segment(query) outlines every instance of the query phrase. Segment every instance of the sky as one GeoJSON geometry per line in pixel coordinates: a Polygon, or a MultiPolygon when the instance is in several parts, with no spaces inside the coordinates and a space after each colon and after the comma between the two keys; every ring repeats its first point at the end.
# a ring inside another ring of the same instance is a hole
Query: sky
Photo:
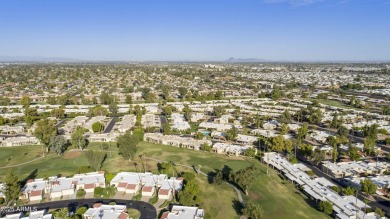
{"type": "Polygon", "coordinates": [[[88,60],[129,61],[222,61],[231,58],[255,58],[276,61],[390,61],[390,0],[144,0],[0,0],[0,56],[27,56],[60,57],[88,60]]]}

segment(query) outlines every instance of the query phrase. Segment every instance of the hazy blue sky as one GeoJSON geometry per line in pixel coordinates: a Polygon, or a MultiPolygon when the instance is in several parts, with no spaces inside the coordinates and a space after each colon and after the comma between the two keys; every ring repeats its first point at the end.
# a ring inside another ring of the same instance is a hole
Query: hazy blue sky
{"type": "Polygon", "coordinates": [[[122,0],[0,0],[0,56],[30,56],[63,57],[85,59],[112,60],[225,60],[231,57],[300,61],[305,60],[385,60],[390,61],[390,0],[230,0],[122,0]]]}

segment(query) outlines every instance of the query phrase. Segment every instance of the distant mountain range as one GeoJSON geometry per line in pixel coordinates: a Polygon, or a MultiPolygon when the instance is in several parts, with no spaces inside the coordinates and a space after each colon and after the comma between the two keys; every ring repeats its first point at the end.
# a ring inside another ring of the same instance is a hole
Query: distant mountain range
{"type": "Polygon", "coordinates": [[[84,60],[70,58],[56,57],[51,57],[33,56],[0,56],[0,62],[62,62],[83,62],[84,60]]]}
{"type": "Polygon", "coordinates": [[[270,61],[265,59],[249,58],[236,58],[232,57],[227,60],[225,61],[228,62],[241,63],[256,62],[265,62],[270,61]]]}

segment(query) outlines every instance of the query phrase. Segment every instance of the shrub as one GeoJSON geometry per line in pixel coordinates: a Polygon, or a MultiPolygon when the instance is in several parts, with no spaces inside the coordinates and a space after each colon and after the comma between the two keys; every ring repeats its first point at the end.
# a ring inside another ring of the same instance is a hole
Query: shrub
{"type": "Polygon", "coordinates": [[[153,196],[155,197],[150,198],[148,202],[151,204],[153,204],[157,203],[158,199],[158,195],[153,196]]]}
{"type": "Polygon", "coordinates": [[[321,201],[318,206],[319,210],[327,214],[332,214],[333,212],[333,206],[331,202],[327,201],[321,201]]]}
{"type": "Polygon", "coordinates": [[[330,189],[331,189],[337,193],[341,192],[340,191],[340,188],[337,186],[331,186],[330,189]]]}
{"type": "Polygon", "coordinates": [[[136,194],[138,195],[133,196],[132,200],[140,200],[142,198],[142,194],[140,193],[136,194]]]}
{"type": "Polygon", "coordinates": [[[77,190],[76,195],[77,198],[82,198],[86,195],[86,191],[82,189],[78,189],[80,190],[77,190]]]}
{"type": "Polygon", "coordinates": [[[94,190],[94,197],[98,198],[102,197],[103,193],[104,193],[104,189],[100,187],[96,187],[94,190]]]}
{"type": "Polygon", "coordinates": [[[89,166],[81,166],[78,168],[78,172],[79,174],[83,173],[94,172],[95,170],[89,166]]]}

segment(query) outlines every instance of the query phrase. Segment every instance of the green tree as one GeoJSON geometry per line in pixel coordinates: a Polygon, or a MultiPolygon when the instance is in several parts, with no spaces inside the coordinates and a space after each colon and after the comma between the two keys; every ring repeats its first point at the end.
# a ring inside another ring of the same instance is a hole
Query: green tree
{"type": "Polygon", "coordinates": [[[133,135],[129,132],[126,132],[126,133],[122,135],[117,138],[117,143],[119,150],[119,152],[125,159],[130,160],[134,158],[136,153],[138,149],[138,145],[139,141],[138,137],[133,135]]]}
{"type": "Polygon", "coordinates": [[[340,188],[337,186],[331,186],[330,189],[331,189],[337,193],[340,193],[340,188]]]}
{"type": "Polygon", "coordinates": [[[183,107],[184,116],[187,121],[191,121],[192,111],[189,107],[188,105],[185,105],[184,109],[183,107]]]}
{"type": "Polygon", "coordinates": [[[144,137],[144,130],[140,128],[137,128],[133,130],[133,136],[139,141],[143,141],[144,137]]]}
{"type": "Polygon", "coordinates": [[[75,131],[72,133],[71,138],[71,144],[75,147],[80,149],[81,150],[82,150],[87,147],[87,142],[84,136],[84,129],[81,127],[77,127],[75,131]]]}
{"type": "Polygon", "coordinates": [[[349,150],[348,152],[350,159],[354,161],[358,161],[360,159],[360,155],[358,153],[358,148],[353,146],[349,146],[349,150]]]}
{"type": "Polygon", "coordinates": [[[104,105],[108,105],[112,103],[113,101],[114,103],[114,98],[110,95],[104,91],[105,92],[102,92],[99,98],[100,98],[100,103],[104,105]]]}
{"type": "Polygon", "coordinates": [[[171,128],[169,124],[167,123],[163,125],[162,126],[163,130],[163,134],[168,135],[172,134],[171,133],[171,128]]]}
{"type": "Polygon", "coordinates": [[[280,90],[278,86],[274,86],[273,89],[270,94],[270,98],[273,100],[277,100],[279,99],[281,95],[280,94],[280,90]]]}
{"type": "Polygon", "coordinates": [[[165,100],[168,100],[169,96],[170,88],[168,85],[163,85],[161,89],[162,91],[163,96],[165,100]]]}
{"type": "Polygon", "coordinates": [[[169,105],[168,105],[162,108],[162,110],[164,115],[169,116],[172,114],[172,107],[169,105]]]}
{"type": "Polygon", "coordinates": [[[125,102],[127,104],[132,104],[133,102],[132,96],[130,95],[126,95],[125,102]]]}
{"type": "Polygon", "coordinates": [[[68,208],[63,208],[56,210],[53,215],[54,215],[55,219],[69,219],[69,213],[68,208]]]}
{"type": "Polygon", "coordinates": [[[105,160],[107,155],[106,153],[102,151],[89,150],[85,152],[85,155],[91,167],[96,171],[101,170],[102,165],[105,160]]]}
{"type": "Polygon", "coordinates": [[[56,136],[57,132],[57,130],[55,126],[55,120],[43,119],[39,121],[38,120],[36,127],[34,131],[34,136],[38,139],[40,140],[44,147],[43,150],[43,154],[45,154],[45,150],[47,152],[49,151],[49,147],[51,140],[52,137],[56,136]]]}
{"type": "Polygon", "coordinates": [[[280,130],[280,134],[283,135],[284,135],[288,134],[289,130],[289,128],[287,124],[283,123],[281,126],[280,130]]]}
{"type": "Polygon", "coordinates": [[[385,215],[385,214],[381,208],[376,207],[374,212],[381,217],[384,217],[385,215]]]}
{"type": "Polygon", "coordinates": [[[368,155],[372,155],[374,152],[374,148],[376,145],[376,140],[370,137],[366,137],[364,140],[364,145],[363,149],[366,154],[368,155]]]}
{"type": "Polygon", "coordinates": [[[289,112],[290,111],[285,110],[280,116],[278,119],[278,120],[280,123],[284,123],[286,124],[291,123],[292,118],[289,112]]]}
{"type": "Polygon", "coordinates": [[[179,87],[178,90],[179,93],[181,98],[184,99],[186,96],[188,92],[187,88],[183,87],[179,87]]]}
{"type": "Polygon", "coordinates": [[[4,179],[4,181],[5,187],[3,191],[6,198],[6,205],[9,206],[17,201],[19,197],[19,194],[21,190],[18,180],[18,176],[14,175],[13,171],[9,170],[7,173],[7,174],[4,179]]]}
{"type": "Polygon", "coordinates": [[[108,108],[112,116],[116,116],[118,112],[118,106],[116,102],[112,102],[110,103],[108,108]]]}
{"type": "Polygon", "coordinates": [[[281,153],[284,149],[285,148],[284,145],[285,140],[283,136],[282,135],[278,135],[278,136],[273,137],[269,143],[270,149],[273,151],[277,151],[275,152],[281,153]]]}
{"type": "Polygon", "coordinates": [[[246,195],[247,194],[248,196],[248,191],[254,182],[256,178],[256,173],[255,175],[256,169],[257,168],[253,165],[250,166],[245,168],[244,168],[236,172],[233,177],[235,182],[242,188],[246,195]]]}
{"type": "Polygon", "coordinates": [[[242,209],[242,214],[246,216],[249,219],[258,219],[262,218],[263,214],[263,208],[258,204],[252,203],[254,202],[250,202],[246,204],[245,208],[242,209]]]}
{"type": "Polygon", "coordinates": [[[200,150],[210,152],[212,150],[212,146],[208,145],[207,143],[203,143],[200,147],[200,150]]]}
{"type": "Polygon", "coordinates": [[[316,165],[317,165],[322,162],[325,158],[325,151],[319,150],[321,149],[316,148],[313,154],[313,160],[316,165]]]}
{"type": "Polygon", "coordinates": [[[107,116],[108,114],[108,112],[106,108],[100,105],[96,105],[96,106],[89,108],[89,115],[94,116],[107,116]]]}
{"type": "Polygon", "coordinates": [[[51,116],[58,118],[64,118],[65,116],[65,110],[61,108],[56,108],[58,109],[52,109],[50,113],[51,113],[51,116]]]}
{"type": "Polygon", "coordinates": [[[318,206],[319,210],[325,213],[330,215],[331,214],[333,213],[333,204],[331,202],[327,201],[320,201],[318,206]]]}
{"type": "Polygon", "coordinates": [[[96,122],[92,124],[92,129],[94,133],[102,132],[104,130],[104,126],[103,124],[99,122],[96,122]]]}
{"type": "Polygon", "coordinates": [[[308,158],[312,157],[313,153],[313,147],[311,145],[307,144],[301,144],[300,147],[300,151],[302,155],[303,156],[307,158],[308,158]]]}
{"type": "Polygon", "coordinates": [[[187,172],[183,174],[184,181],[183,190],[179,192],[178,199],[179,197],[179,203],[183,205],[189,206],[193,206],[197,205],[200,201],[200,199],[198,196],[199,189],[199,185],[198,185],[194,174],[190,172],[187,172]]]}
{"type": "Polygon", "coordinates": [[[22,105],[23,105],[24,108],[28,108],[30,106],[31,102],[31,100],[29,96],[24,96],[20,99],[19,103],[22,105]]]}
{"type": "Polygon", "coordinates": [[[237,138],[238,134],[238,130],[235,126],[231,126],[233,127],[226,132],[226,136],[227,140],[233,141],[237,138]]]}
{"type": "Polygon", "coordinates": [[[170,162],[163,162],[158,164],[158,169],[161,174],[167,174],[172,173],[172,163],[170,162]]]}
{"type": "Polygon", "coordinates": [[[5,118],[2,116],[0,116],[0,126],[4,125],[6,122],[5,118]]]}
{"type": "Polygon", "coordinates": [[[221,117],[225,112],[225,108],[222,106],[214,106],[213,108],[213,112],[212,114],[217,117],[221,117]]]}
{"type": "Polygon", "coordinates": [[[308,132],[308,125],[307,123],[303,123],[302,127],[300,127],[297,131],[297,138],[300,143],[305,139],[308,132]]]}
{"type": "Polygon", "coordinates": [[[348,186],[347,188],[343,188],[342,191],[343,194],[347,196],[351,196],[355,194],[356,193],[356,189],[352,188],[348,186]]]}
{"type": "Polygon", "coordinates": [[[62,154],[67,148],[67,141],[63,136],[59,135],[52,137],[49,146],[49,148],[51,151],[55,151],[57,154],[58,155],[62,154]]]}
{"type": "Polygon", "coordinates": [[[365,179],[360,182],[361,188],[361,190],[365,193],[369,195],[371,195],[375,193],[377,189],[377,186],[369,179],[367,178],[365,179]]]}
{"type": "Polygon", "coordinates": [[[87,207],[83,206],[78,208],[77,209],[75,213],[75,214],[80,216],[80,219],[82,217],[84,213],[88,210],[87,207]]]}
{"type": "Polygon", "coordinates": [[[249,148],[245,150],[244,155],[244,156],[251,157],[255,157],[257,153],[257,150],[254,148],[249,148]]]}

